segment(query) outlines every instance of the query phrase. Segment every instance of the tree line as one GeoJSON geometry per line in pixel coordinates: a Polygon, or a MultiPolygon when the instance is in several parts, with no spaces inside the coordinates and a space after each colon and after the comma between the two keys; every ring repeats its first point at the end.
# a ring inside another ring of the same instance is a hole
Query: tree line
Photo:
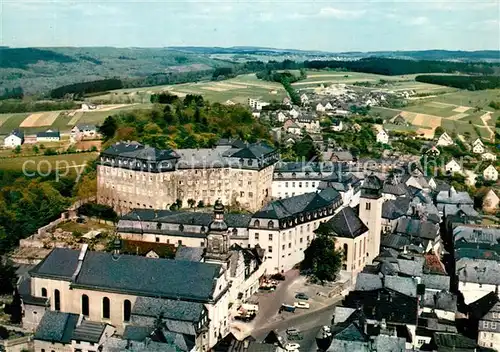
{"type": "Polygon", "coordinates": [[[0,100],[13,99],[22,99],[24,96],[24,92],[22,88],[23,87],[15,87],[11,89],[8,88],[4,88],[4,92],[1,96],[0,94],[0,100]]]}
{"type": "Polygon", "coordinates": [[[72,95],[74,97],[82,97],[86,94],[98,92],[102,92],[110,90],[119,89],[123,88],[123,84],[122,80],[115,78],[111,79],[107,79],[85,82],[78,83],[62,86],[52,90],[50,93],[50,97],[57,99],[63,98],[68,95],[72,95]]]}
{"type": "Polygon", "coordinates": [[[25,112],[46,111],[69,110],[75,109],[79,107],[79,105],[72,101],[40,101],[18,100],[11,99],[7,100],[0,101],[0,113],[21,113],[25,112]]]}
{"type": "Polygon", "coordinates": [[[452,75],[418,75],[415,79],[416,81],[426,83],[454,87],[454,88],[465,89],[472,91],[478,90],[493,89],[500,87],[500,76],[474,76],[452,75]]]}

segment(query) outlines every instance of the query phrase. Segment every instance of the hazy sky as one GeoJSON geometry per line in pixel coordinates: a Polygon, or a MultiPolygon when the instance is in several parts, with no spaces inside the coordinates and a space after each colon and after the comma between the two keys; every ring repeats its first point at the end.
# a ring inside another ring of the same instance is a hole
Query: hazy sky
{"type": "Polygon", "coordinates": [[[460,49],[465,50],[500,49],[500,0],[423,1],[405,0],[379,1],[375,0],[313,1],[254,1],[220,0],[216,1],[126,0],[1,0],[0,44],[11,46],[83,46],[156,47],[189,45],[198,46],[258,46],[335,51],[401,50],[424,49],[460,49]]]}

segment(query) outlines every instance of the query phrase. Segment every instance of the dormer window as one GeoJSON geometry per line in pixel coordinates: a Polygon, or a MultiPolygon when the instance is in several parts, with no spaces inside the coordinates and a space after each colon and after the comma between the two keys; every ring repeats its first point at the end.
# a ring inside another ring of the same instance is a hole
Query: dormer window
{"type": "Polygon", "coordinates": [[[184,227],[183,224],[180,224],[179,227],[179,231],[182,231],[180,232],[184,231],[184,227]]]}
{"type": "Polygon", "coordinates": [[[268,223],[268,227],[269,229],[273,229],[274,228],[274,224],[273,221],[269,221],[268,223]]]}
{"type": "Polygon", "coordinates": [[[253,160],[251,159],[248,160],[248,165],[251,166],[252,166],[253,162],[253,160]]]}
{"type": "Polygon", "coordinates": [[[204,233],[206,229],[205,230],[205,226],[202,226],[200,230],[201,233],[204,233]]]}
{"type": "Polygon", "coordinates": [[[293,179],[294,178],[296,177],[296,173],[294,171],[292,174],[293,179]]]}
{"type": "Polygon", "coordinates": [[[260,227],[260,221],[259,220],[255,220],[254,223],[254,227],[260,227]]]}
{"type": "Polygon", "coordinates": [[[161,230],[161,226],[162,227],[161,223],[158,222],[157,225],[157,230],[161,230]]]}

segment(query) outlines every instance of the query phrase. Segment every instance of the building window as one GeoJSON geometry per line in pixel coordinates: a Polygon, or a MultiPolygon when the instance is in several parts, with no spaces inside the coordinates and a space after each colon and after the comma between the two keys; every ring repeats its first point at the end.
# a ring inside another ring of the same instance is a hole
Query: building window
{"type": "Polygon", "coordinates": [[[353,260],[356,260],[357,250],[357,244],[355,241],[354,246],[354,255],[353,260]]]}
{"type": "Polygon", "coordinates": [[[47,297],[47,290],[46,288],[42,288],[41,291],[41,296],[43,297],[47,297]]]}
{"type": "Polygon", "coordinates": [[[157,230],[161,230],[161,226],[162,228],[161,224],[162,223],[157,223],[157,230]]]}
{"type": "Polygon", "coordinates": [[[60,291],[56,289],[54,292],[54,310],[59,311],[60,311],[60,291]]]}
{"type": "Polygon", "coordinates": [[[285,182],[285,187],[288,187],[288,182],[285,182]]]}
{"type": "Polygon", "coordinates": [[[182,244],[182,240],[178,240],[178,246],[181,246],[182,244]]]}
{"type": "Polygon", "coordinates": [[[180,224],[179,227],[179,231],[182,231],[180,232],[184,231],[184,227],[183,224],[180,224]]]}
{"type": "Polygon", "coordinates": [[[160,242],[160,238],[159,237],[155,237],[155,241],[156,243],[160,242]]]}
{"type": "Polygon", "coordinates": [[[268,237],[269,241],[272,241],[273,239],[273,234],[269,234],[268,237]]]}
{"type": "Polygon", "coordinates": [[[102,301],[102,317],[105,319],[109,319],[110,317],[110,301],[108,297],[104,297],[102,301]]]}
{"type": "Polygon", "coordinates": [[[259,233],[255,233],[255,240],[258,241],[259,239],[259,233]]]}
{"type": "Polygon", "coordinates": [[[82,315],[87,316],[89,316],[89,298],[88,296],[84,294],[81,298],[81,309],[82,315]]]}
{"type": "Polygon", "coordinates": [[[347,260],[348,252],[348,246],[349,245],[345,244],[343,245],[344,259],[345,260],[347,260]]]}
{"type": "Polygon", "coordinates": [[[201,241],[200,243],[200,247],[204,247],[204,243],[205,245],[204,241],[201,241]]]}
{"type": "Polygon", "coordinates": [[[272,220],[268,222],[268,228],[270,228],[270,229],[274,228],[274,223],[272,220]]]}
{"type": "Polygon", "coordinates": [[[288,248],[291,248],[291,243],[289,243],[288,246],[288,248]]]}
{"type": "Polygon", "coordinates": [[[268,249],[268,253],[272,253],[272,246],[269,246],[268,249]]]}
{"type": "Polygon", "coordinates": [[[369,202],[367,202],[365,206],[366,211],[367,210],[371,210],[371,203],[369,202]]]}
{"type": "Polygon", "coordinates": [[[125,300],[124,302],[123,309],[123,313],[124,321],[126,322],[130,321],[131,311],[131,304],[130,300],[125,300]]]}
{"type": "Polygon", "coordinates": [[[259,220],[255,220],[254,223],[254,227],[260,227],[260,221],[259,220]]]}
{"type": "Polygon", "coordinates": [[[302,182],[299,182],[299,188],[302,188],[302,182]]]}
{"type": "Polygon", "coordinates": [[[283,244],[282,246],[282,250],[285,250],[285,245],[283,244]]]}

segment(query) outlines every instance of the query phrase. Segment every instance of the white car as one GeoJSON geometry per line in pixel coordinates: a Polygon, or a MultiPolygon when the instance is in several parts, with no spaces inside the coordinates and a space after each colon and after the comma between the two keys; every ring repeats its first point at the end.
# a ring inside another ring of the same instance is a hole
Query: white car
{"type": "Polygon", "coordinates": [[[298,343],[289,343],[285,346],[285,350],[288,352],[295,352],[299,350],[300,346],[298,343]]]}
{"type": "Polygon", "coordinates": [[[303,309],[309,309],[310,307],[309,303],[301,301],[297,302],[295,302],[294,305],[296,308],[303,309]]]}

